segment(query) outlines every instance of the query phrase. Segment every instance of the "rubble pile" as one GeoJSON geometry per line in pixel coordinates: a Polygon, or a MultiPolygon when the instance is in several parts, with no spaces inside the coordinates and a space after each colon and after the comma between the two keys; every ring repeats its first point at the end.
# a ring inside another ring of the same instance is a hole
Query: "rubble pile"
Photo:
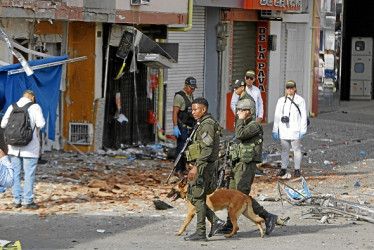
{"type": "MultiPolygon", "coordinates": [[[[168,184],[164,183],[173,166],[172,160],[166,160],[165,154],[157,147],[158,153],[144,153],[145,149],[130,149],[114,151],[106,151],[87,154],[55,151],[44,153],[43,158],[47,163],[38,165],[36,173],[35,188],[35,200],[42,208],[32,211],[21,208],[14,209],[11,188],[0,194],[0,211],[30,213],[36,213],[43,217],[53,214],[89,214],[118,213],[123,215],[141,212],[147,210],[157,210],[156,203],[170,202],[166,195],[179,179],[173,175],[168,184]]],[[[317,194],[333,194],[336,198],[363,204],[369,206],[374,203],[374,192],[372,180],[374,179],[374,160],[367,159],[349,166],[333,165],[322,165],[318,166],[312,165],[302,166],[302,174],[305,178],[310,189],[317,194]]],[[[258,167],[265,174],[257,176],[252,186],[251,195],[262,201],[280,201],[277,184],[280,178],[275,176],[280,167],[276,158],[268,157],[266,161],[258,167]]],[[[172,203],[179,213],[185,209],[185,203],[182,199],[172,203]]],[[[293,179],[293,169],[288,169],[290,175],[289,179],[293,179]]]]}
{"type": "MultiPolygon", "coordinates": [[[[42,158],[48,162],[44,165],[39,164],[36,171],[36,178],[34,191],[35,195],[34,199],[42,207],[36,211],[42,216],[59,213],[69,213],[94,212],[98,210],[105,211],[116,211],[121,212],[134,211],[138,211],[146,209],[153,204],[152,200],[165,194],[168,192],[169,187],[164,185],[165,176],[172,168],[172,161],[153,159],[146,159],[113,155],[86,154],[86,157],[80,154],[63,152],[51,152],[44,154],[42,158]]],[[[12,194],[10,188],[4,193],[0,194],[0,211],[9,211],[26,210],[23,208],[13,208],[12,203],[12,194]]]]}

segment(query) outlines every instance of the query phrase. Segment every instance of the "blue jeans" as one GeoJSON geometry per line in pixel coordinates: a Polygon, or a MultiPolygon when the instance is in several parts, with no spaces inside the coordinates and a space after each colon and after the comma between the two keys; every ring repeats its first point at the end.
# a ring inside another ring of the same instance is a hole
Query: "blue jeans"
{"type": "Polygon", "coordinates": [[[33,188],[35,177],[35,172],[38,161],[38,158],[19,157],[10,155],[12,166],[14,170],[14,184],[12,190],[15,204],[20,204],[24,195],[24,204],[30,204],[34,202],[33,200],[34,196],[33,188]],[[22,165],[24,172],[24,190],[22,190],[21,183],[21,175],[22,165]]]}
{"type": "MultiPolygon", "coordinates": [[[[188,129],[187,127],[179,127],[181,134],[177,139],[177,144],[175,152],[175,159],[176,159],[183,148],[184,145],[187,139],[190,135],[192,131],[192,129],[188,129]]],[[[186,159],[184,153],[181,159],[176,167],[176,172],[186,170],[186,159]]]]}

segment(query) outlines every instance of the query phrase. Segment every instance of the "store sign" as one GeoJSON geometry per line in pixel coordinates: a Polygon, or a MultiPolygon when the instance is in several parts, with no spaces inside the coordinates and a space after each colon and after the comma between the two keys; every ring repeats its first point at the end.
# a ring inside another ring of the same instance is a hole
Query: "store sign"
{"type": "Polygon", "coordinates": [[[268,74],[267,76],[268,66],[268,34],[269,22],[258,22],[257,27],[257,31],[256,54],[256,76],[257,86],[260,90],[264,105],[264,113],[266,110],[266,105],[267,101],[266,100],[267,82],[268,74]]]}
{"type": "Polygon", "coordinates": [[[294,10],[300,10],[302,2],[302,0],[244,0],[243,3],[243,8],[246,9],[267,10],[277,10],[281,11],[294,10]]]}
{"type": "Polygon", "coordinates": [[[260,5],[265,6],[271,6],[284,8],[289,7],[300,7],[301,5],[301,0],[258,0],[260,1],[260,5]]]}
{"type": "Polygon", "coordinates": [[[258,86],[261,92],[265,92],[266,86],[268,55],[268,23],[266,22],[260,22],[258,23],[257,32],[257,41],[256,45],[257,49],[256,54],[256,71],[258,86]]]}

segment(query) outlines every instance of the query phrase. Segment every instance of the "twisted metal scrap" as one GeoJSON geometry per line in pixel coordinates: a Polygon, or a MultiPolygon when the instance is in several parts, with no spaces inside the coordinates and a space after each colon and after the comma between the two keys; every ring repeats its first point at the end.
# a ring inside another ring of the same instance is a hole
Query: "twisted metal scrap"
{"type": "Polygon", "coordinates": [[[17,59],[21,64],[25,71],[28,77],[34,73],[27,62],[27,61],[18,51],[14,49],[11,41],[8,36],[0,26],[0,38],[7,43],[8,47],[12,53],[17,59]]]}

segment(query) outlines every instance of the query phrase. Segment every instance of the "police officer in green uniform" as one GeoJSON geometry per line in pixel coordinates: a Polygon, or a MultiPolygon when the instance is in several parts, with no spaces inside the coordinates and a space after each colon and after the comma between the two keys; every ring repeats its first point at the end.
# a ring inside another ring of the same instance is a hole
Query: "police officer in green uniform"
{"type": "Polygon", "coordinates": [[[206,217],[212,225],[209,237],[213,236],[224,224],[224,221],[220,220],[210,208],[206,205],[206,196],[215,191],[217,178],[216,175],[217,171],[216,166],[218,158],[219,148],[219,139],[221,127],[215,119],[208,112],[208,103],[206,99],[202,98],[196,98],[192,103],[192,112],[193,116],[198,123],[198,127],[193,138],[193,142],[189,147],[187,153],[187,159],[190,163],[190,169],[188,174],[189,184],[187,195],[187,197],[196,208],[197,222],[196,232],[190,236],[183,238],[188,241],[206,241],[206,217]]]}
{"type": "MultiPolygon", "coordinates": [[[[235,129],[235,135],[240,143],[236,145],[230,153],[233,161],[236,162],[229,175],[229,184],[228,188],[238,190],[245,194],[249,195],[251,188],[251,186],[254,180],[256,168],[256,163],[261,163],[263,135],[263,127],[253,118],[252,114],[255,113],[255,106],[249,99],[243,99],[238,101],[236,109],[238,118],[235,129]]],[[[254,212],[265,219],[266,228],[265,232],[268,236],[273,231],[278,217],[268,212],[254,199],[250,195],[254,212]]],[[[228,215],[226,223],[219,233],[226,233],[232,231],[233,226],[228,215]]]]}

